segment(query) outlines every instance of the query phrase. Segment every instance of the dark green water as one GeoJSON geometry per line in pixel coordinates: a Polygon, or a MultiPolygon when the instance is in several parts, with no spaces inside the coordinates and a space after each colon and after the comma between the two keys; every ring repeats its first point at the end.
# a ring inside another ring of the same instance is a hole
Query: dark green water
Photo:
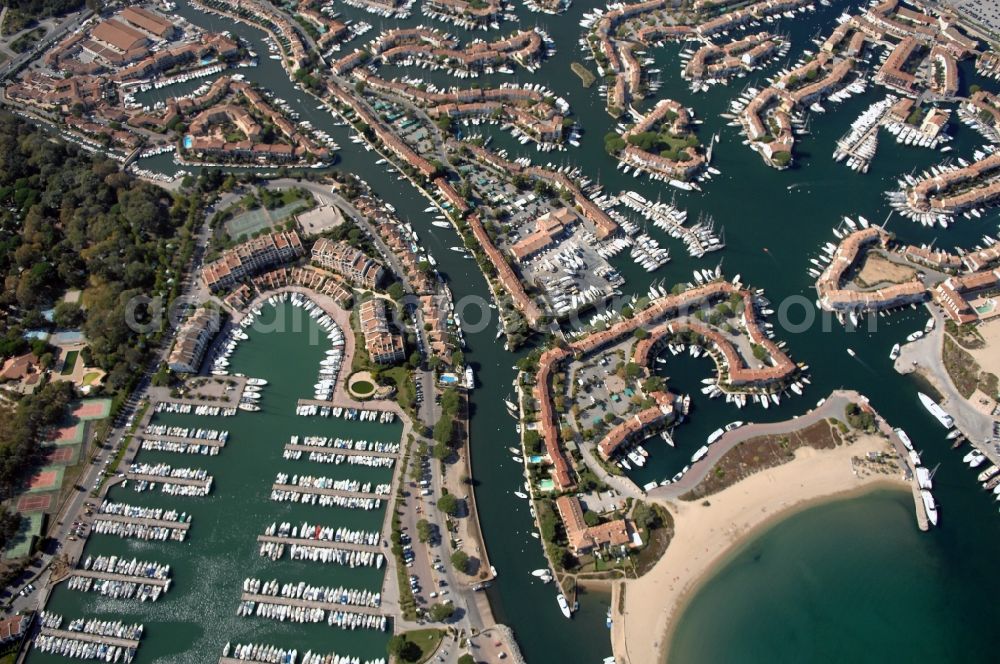
{"type": "MultiPolygon", "coordinates": [[[[277,471],[388,483],[390,470],[282,459],[282,448],[291,435],[320,435],[369,440],[396,441],[401,435],[401,425],[300,417],[293,414],[297,398],[311,398],[319,364],[330,344],[303,310],[284,303],[278,310],[285,322],[277,331],[250,331],[251,338],[241,343],[232,358],[232,371],[267,379],[259,412],[219,418],[160,414],[153,422],[230,430],[228,445],[215,457],[140,451],[138,461],[207,469],[216,478],[212,492],[207,498],[171,497],[152,492],[136,493],[129,487],[112,489],[109,499],[144,506],[171,507],[194,515],[186,542],[144,542],[105,535],[92,536],[83,555],[113,554],[171,564],[174,583],[157,603],[124,602],[58,587],[47,609],[71,618],[83,615],[145,623],[146,629],[136,662],[216,662],[226,641],[267,643],[283,647],[356,656],[366,659],[384,656],[387,635],[370,630],[345,631],[322,624],[299,625],[235,616],[244,577],[252,576],[284,582],[303,581],[316,585],[340,586],[379,590],[384,571],[284,560],[276,562],[258,556],[256,537],[274,521],[292,521],[370,530],[380,529],[385,510],[367,511],[271,502],[268,496],[277,471]]],[[[33,654],[31,662],[56,662],[63,658],[33,654]]],[[[260,321],[266,321],[270,310],[266,309],[260,321]]]]}
{"type": "MultiPolygon", "coordinates": [[[[866,615],[908,617],[894,622],[892,638],[868,639],[854,653],[855,661],[931,660],[936,661],[981,661],[999,646],[994,603],[1000,584],[990,572],[1000,539],[995,506],[943,439],[943,431],[916,402],[917,384],[892,372],[888,349],[926,321],[923,310],[878,319],[875,331],[848,333],[835,322],[817,320],[801,329],[778,329],[794,359],[810,364],[812,381],[803,398],[783,400],[781,407],[739,409],[700,396],[700,380],[712,371],[709,361],[669,356],[662,368],[674,390],[693,393],[694,414],[676,434],[677,449],[651,444],[651,463],[633,477],[639,484],[672,476],[713,429],[731,420],[775,421],[798,415],[838,386],[858,389],[893,425],[904,426],[930,466],[940,463],[934,492],[941,506],[941,528],[917,535],[909,503],[871,495],[851,502],[848,516],[831,520],[821,508],[796,517],[794,523],[818,520],[822,525],[770,546],[771,532],[760,540],[772,553],[810,569],[832,570],[814,577],[814,599],[796,595],[797,577],[755,570],[768,589],[743,598],[738,583],[726,576],[711,582],[704,592],[732,598],[730,611],[702,610],[698,598],[678,629],[678,648],[701,642],[705,649],[677,651],[681,662],[743,661],[759,650],[772,661],[845,661],[820,655],[843,652],[861,613],[837,605],[840,588],[853,578],[864,578],[869,600],[866,615]],[[920,593],[897,592],[896,579],[919,579],[920,593]],[[742,634],[727,651],[718,634],[742,634]],[[788,638],[781,625],[797,625],[803,638],[788,638]],[[898,649],[900,640],[923,644],[916,657],[911,648],[898,649]],[[829,613],[814,610],[824,597],[831,597],[829,613]],[[837,546],[811,545],[812,537],[837,546]],[[943,616],[942,605],[961,619],[943,616]]],[[[754,77],[695,96],[680,79],[676,45],[650,50],[662,71],[663,89],[639,106],[644,109],[661,97],[672,97],[695,109],[703,139],[720,132],[712,163],[723,172],[696,195],[622,175],[602,149],[603,135],[614,127],[598,89],[583,90],[568,64],[582,58],[577,45],[579,16],[598,2],[582,0],[559,18],[519,12],[522,28],[541,26],[556,40],[558,51],[537,74],[475,79],[483,85],[500,81],[542,82],[567,100],[586,132],[581,149],[541,155],[486,127],[473,129],[496,136],[494,145],[537,161],[576,164],[610,191],[633,189],[650,199],[675,197],[692,219],[707,213],[726,229],[727,250],[700,260],[687,258],[682,246],[652,227],[646,230],[671,249],[674,260],[650,276],[621,256],[612,262],[627,278],[626,293],[645,293],[651,281],[689,281],[692,268],[713,268],[721,258],[726,274],[765,289],[776,310],[785,301],[795,324],[814,309],[808,259],[834,238],[830,230],[844,214],[880,222],[890,213],[883,196],[901,173],[924,168],[946,157],[938,152],[895,145],[885,133],[869,174],[856,174],[830,159],[835,141],[864,108],[884,95],[876,88],[811,118],[811,135],[799,137],[796,167],[782,174],[769,169],[718,116],[754,77]]],[[[500,570],[499,581],[489,592],[498,621],[512,625],[528,661],[593,662],[611,652],[603,622],[607,597],[586,596],[572,622],[560,617],[551,589],[535,582],[528,572],[544,564],[525,503],[511,495],[522,480],[506,449],[517,437],[500,401],[511,392],[513,355],[494,343],[492,323],[480,332],[467,332],[467,356],[476,368],[472,440],[478,504],[492,563],[500,570]]],[[[489,297],[476,266],[446,248],[457,243],[453,231],[431,227],[425,201],[374,163],[378,156],[357,147],[306,94],[292,87],[277,62],[264,58],[257,69],[239,70],[297,107],[303,118],[330,132],[342,146],[340,165],[364,178],[416,228],[460,302],[467,296],[489,297]]],[[[887,226],[906,242],[938,241],[939,247],[969,246],[997,228],[997,214],[978,221],[961,220],[948,231],[931,231],[897,217],[887,226]]],[[[829,32],[843,4],[768,28],[789,35],[793,55],[816,47],[808,39],[829,32]]],[[[206,28],[237,32],[265,54],[258,31],[180,5],[178,12],[206,28]]],[[[467,39],[471,34],[416,14],[407,21],[385,20],[342,6],[342,14],[386,28],[431,23],[467,39]]],[[[954,155],[970,159],[981,137],[953,121],[954,155]]],[[[249,544],[259,525],[253,522],[242,536],[248,563],[258,562],[249,544]]],[[[178,169],[163,155],[140,164],[170,172],[178,169]]],[[[288,628],[286,641],[311,636],[314,628],[288,628]]],[[[446,75],[421,71],[418,75],[440,84],[455,84],[446,75]]],[[[270,345],[250,362],[275,363],[270,345]]],[[[187,546],[204,547],[197,524],[187,546]]],[[[184,607],[205,606],[193,592],[184,607]]],[[[307,363],[303,382],[311,384],[314,364],[307,363]]],[[[462,321],[478,320],[471,307],[462,321]]],[[[232,458],[233,447],[217,459],[232,458]]],[[[972,81],[966,65],[964,85],[972,81]]],[[[172,556],[168,546],[159,560],[172,556]]]]}

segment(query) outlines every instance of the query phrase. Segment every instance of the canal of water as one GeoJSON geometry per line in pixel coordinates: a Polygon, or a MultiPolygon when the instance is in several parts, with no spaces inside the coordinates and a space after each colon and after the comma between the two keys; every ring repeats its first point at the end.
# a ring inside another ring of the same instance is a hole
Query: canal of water
{"type": "MultiPolygon", "coordinates": [[[[998,647],[992,598],[1000,588],[989,567],[1000,540],[994,503],[978,489],[974,476],[949,449],[939,425],[916,403],[917,383],[893,372],[887,351],[927,319],[924,311],[908,312],[877,320],[877,330],[848,333],[836,323],[777,330],[795,360],[809,363],[812,384],[801,398],[783,400],[781,407],[740,409],[700,396],[700,379],[711,374],[709,361],[667,355],[662,370],[674,390],[693,394],[694,413],[676,433],[677,448],[650,444],[651,462],[633,477],[640,483],[673,475],[712,430],[731,420],[768,421],[792,418],[838,387],[861,390],[893,425],[905,427],[929,466],[940,464],[935,480],[942,526],[918,537],[907,509],[885,518],[884,497],[861,497],[835,519],[817,515],[824,534],[852,549],[852,555],[806,542],[792,549],[778,528],[768,550],[816,569],[839,557],[835,572],[815,577],[815,602],[847,579],[864,579],[869,612],[883,616],[903,612],[911,619],[892,624],[898,635],[918,644],[934,640],[926,655],[954,647],[963,661],[978,661],[998,647]],[[895,591],[900,575],[867,573],[892,568],[918,579],[927,601],[895,591]],[[935,621],[942,606],[956,607],[963,620],[935,621]],[[893,518],[899,521],[893,528],[873,527],[893,518]]],[[[558,18],[532,14],[518,7],[521,23],[504,29],[542,27],[555,39],[558,51],[537,74],[477,78],[478,84],[500,81],[541,82],[568,100],[586,132],[581,148],[542,156],[488,128],[473,129],[495,136],[495,145],[541,162],[573,163],[612,192],[630,188],[651,199],[675,197],[693,220],[703,213],[725,228],[726,250],[699,260],[686,257],[683,246],[651,226],[647,231],[671,249],[673,261],[649,275],[623,255],[612,262],[628,280],[624,292],[643,294],[654,281],[670,285],[689,280],[693,268],[713,268],[722,259],[725,273],[764,290],[776,308],[788,302],[792,322],[816,313],[809,264],[844,214],[882,222],[890,211],[883,196],[900,174],[939,162],[946,156],[926,149],[898,146],[885,133],[868,175],[856,174],[830,158],[836,140],[865,107],[884,96],[877,88],[811,117],[811,133],[797,142],[795,168],[779,173],[767,167],[720,118],[744,82],[694,95],[680,79],[676,45],[653,50],[664,86],[641,107],[667,96],[694,108],[703,140],[720,133],[712,164],[723,173],[694,194],[622,175],[603,150],[603,135],[615,126],[596,87],[584,90],[568,65],[583,58],[578,49],[580,15],[598,3],[584,0],[558,18]]],[[[149,548],[148,557],[175,564],[178,587],[152,609],[140,611],[149,629],[138,660],[210,661],[224,642],[237,637],[293,645],[329,637],[329,647],[368,657],[379,648],[365,635],[328,635],[327,628],[283,626],[232,618],[239,579],[249,572],[266,576],[271,565],[256,557],[252,538],[278,508],[265,499],[281,444],[294,427],[349,425],[297,419],[278,395],[307,393],[319,351],[297,347],[294,335],[246,342],[235,364],[247,373],[273,379],[262,414],[218,420],[218,426],[233,429],[233,439],[221,456],[209,460],[191,457],[191,465],[212,467],[219,484],[207,501],[161,501],[192,506],[196,524],[187,543],[149,548]],[[215,507],[235,496],[253,513],[252,486],[261,512],[247,517],[215,507]],[[240,469],[240,445],[257,447],[240,469]],[[193,644],[209,648],[195,654],[193,644]]],[[[595,661],[611,652],[603,622],[607,596],[584,596],[572,622],[560,617],[551,587],[537,583],[528,573],[544,563],[525,502],[513,496],[523,477],[505,449],[517,440],[512,420],[503,413],[502,400],[510,393],[517,354],[501,351],[492,324],[468,333],[467,357],[476,369],[472,427],[473,464],[480,517],[498,582],[489,592],[498,620],[511,625],[528,660],[595,661]]],[[[845,661],[836,656],[844,632],[862,630],[866,639],[881,623],[859,625],[851,611],[817,613],[834,626],[808,633],[809,649],[776,629],[807,609],[780,589],[734,604],[723,624],[714,621],[719,600],[750,586],[745,578],[726,572],[706,587],[704,603],[697,597],[678,632],[677,661],[744,661],[737,640],[730,651],[718,645],[701,656],[695,645],[710,635],[755,631],[771,661],[845,661]]],[[[435,256],[459,303],[468,296],[489,297],[475,264],[446,248],[458,243],[453,231],[432,228],[424,199],[373,162],[379,157],[354,145],[314,100],[292,86],[277,62],[264,58],[257,68],[239,70],[297,108],[302,118],[329,132],[342,146],[339,165],[365,179],[419,231],[424,247],[435,256]]],[[[887,226],[904,241],[966,247],[998,229],[995,212],[980,221],[961,220],[946,231],[931,231],[897,216],[887,226]]],[[[816,50],[810,38],[829,32],[844,3],[768,27],[791,38],[793,59],[805,49],[816,50]]],[[[261,55],[267,53],[259,31],[195,11],[180,1],[178,12],[205,28],[238,32],[261,55]]],[[[125,611],[123,606],[60,590],[52,607],[68,614],[125,611]]],[[[952,121],[954,155],[970,159],[981,137],[952,121]]],[[[382,27],[438,23],[418,14],[405,21],[378,19],[344,6],[343,15],[382,27]]],[[[178,167],[164,155],[143,161],[139,165],[172,174],[178,167]]],[[[429,81],[454,83],[446,75],[420,72],[429,81]]],[[[154,500],[116,489],[115,499],[154,500]]],[[[99,537],[90,547],[120,547],[99,537]]],[[[788,531],[810,538],[817,529],[800,529],[788,531]]],[[[897,659],[889,650],[869,661],[897,659]]],[[[471,34],[447,25],[448,31],[468,39],[471,34]]],[[[760,576],[776,585],[781,573],[760,576]]]]}

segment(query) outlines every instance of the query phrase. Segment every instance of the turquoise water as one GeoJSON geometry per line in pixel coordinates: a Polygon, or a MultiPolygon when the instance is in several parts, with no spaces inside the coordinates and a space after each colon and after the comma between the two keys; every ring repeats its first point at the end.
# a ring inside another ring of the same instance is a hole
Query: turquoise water
{"type": "Polygon", "coordinates": [[[668,662],[764,664],[779,662],[996,662],[995,612],[968,610],[982,590],[980,579],[986,569],[975,569],[964,555],[958,561],[919,532],[911,517],[913,506],[909,492],[879,491],[863,497],[839,501],[796,514],[743,546],[698,593],[679,622],[668,662]]]}

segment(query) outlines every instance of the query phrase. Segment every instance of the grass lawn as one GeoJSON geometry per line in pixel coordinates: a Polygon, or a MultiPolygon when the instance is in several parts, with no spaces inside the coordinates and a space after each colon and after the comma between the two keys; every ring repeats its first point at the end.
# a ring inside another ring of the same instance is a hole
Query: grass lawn
{"type": "Polygon", "coordinates": [[[83,375],[82,382],[85,385],[89,385],[96,381],[100,376],[100,372],[89,372],[83,375]]]}
{"type": "Polygon", "coordinates": [[[405,367],[396,367],[383,371],[381,375],[386,378],[392,380],[396,387],[398,396],[398,401],[405,409],[409,409],[413,407],[415,403],[415,387],[408,371],[405,367]]]}
{"type": "Polygon", "coordinates": [[[63,375],[71,375],[75,368],[80,351],[74,350],[68,352],[66,356],[63,368],[60,373],[63,375]]]}
{"type": "Polygon", "coordinates": [[[407,640],[417,645],[421,651],[421,657],[417,660],[417,664],[425,662],[431,658],[439,646],[444,634],[442,630],[430,628],[426,629],[409,631],[402,634],[407,640]]]}
{"type": "Polygon", "coordinates": [[[596,75],[591,72],[588,68],[581,63],[577,62],[572,62],[571,67],[572,71],[580,78],[584,88],[590,88],[596,80],[596,75]]]}

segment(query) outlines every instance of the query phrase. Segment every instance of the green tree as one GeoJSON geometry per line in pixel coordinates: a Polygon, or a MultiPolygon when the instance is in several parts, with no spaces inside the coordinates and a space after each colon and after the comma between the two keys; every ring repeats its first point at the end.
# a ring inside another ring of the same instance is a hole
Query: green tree
{"type": "Polygon", "coordinates": [[[405,289],[402,283],[397,281],[390,285],[387,291],[389,295],[393,300],[398,301],[402,299],[405,295],[405,289]]]}
{"type": "Polygon", "coordinates": [[[416,662],[422,657],[423,653],[419,646],[415,643],[409,640],[403,635],[393,635],[387,644],[387,650],[390,655],[402,661],[409,662],[416,662]]]}
{"type": "Polygon", "coordinates": [[[454,495],[446,493],[439,498],[437,502],[437,507],[446,514],[453,517],[458,514],[459,505],[457,500],[454,495]]]}
{"type": "Polygon", "coordinates": [[[462,550],[456,550],[451,556],[450,560],[454,568],[464,574],[468,574],[470,569],[470,560],[468,555],[462,550]]]}
{"type": "Polygon", "coordinates": [[[429,615],[432,620],[436,622],[445,622],[453,616],[455,611],[453,604],[439,603],[430,606],[429,615]]]}
{"type": "Polygon", "coordinates": [[[429,521],[425,519],[420,519],[416,524],[418,535],[420,542],[425,543],[430,541],[433,533],[433,529],[429,521]]]}

